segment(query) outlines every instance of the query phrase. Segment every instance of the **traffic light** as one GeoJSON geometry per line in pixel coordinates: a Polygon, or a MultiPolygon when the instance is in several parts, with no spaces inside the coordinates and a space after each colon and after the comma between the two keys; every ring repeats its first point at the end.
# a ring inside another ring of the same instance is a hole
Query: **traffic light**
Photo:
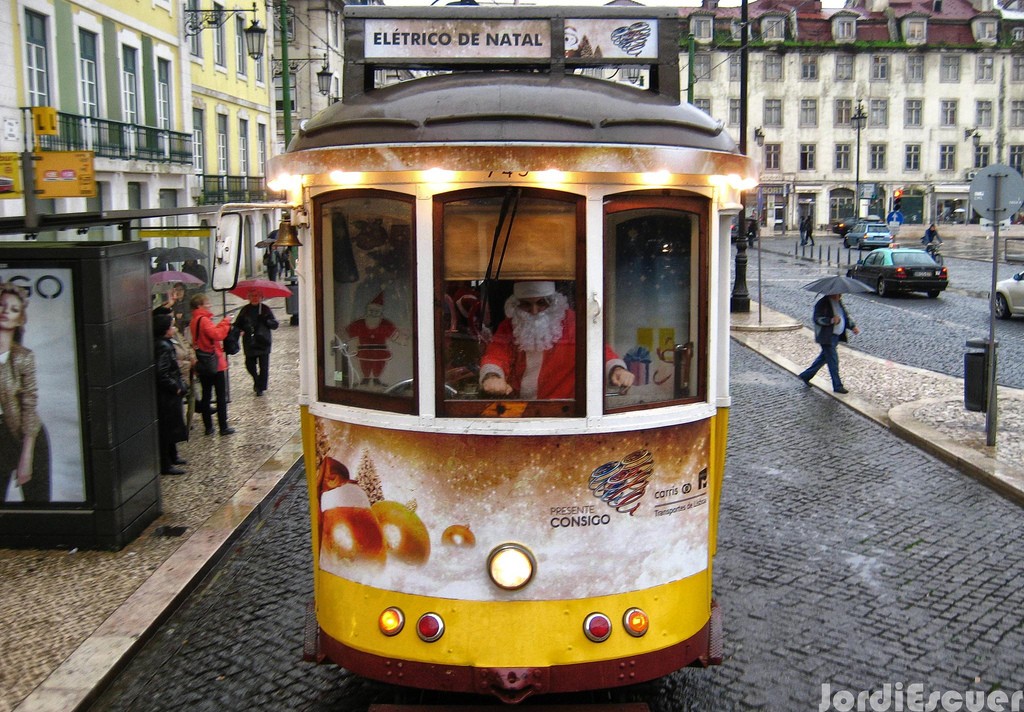
{"type": "Polygon", "coordinates": [[[899,188],[893,191],[893,200],[892,207],[893,211],[901,211],[901,200],[903,193],[903,189],[899,188]]]}

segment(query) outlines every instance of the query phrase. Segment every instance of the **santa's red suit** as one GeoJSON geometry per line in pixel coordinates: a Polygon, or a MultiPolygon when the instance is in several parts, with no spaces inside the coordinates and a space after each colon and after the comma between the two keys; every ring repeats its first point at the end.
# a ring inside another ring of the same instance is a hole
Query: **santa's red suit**
{"type": "MultiPolygon", "coordinates": [[[[571,399],[575,397],[575,316],[573,310],[568,309],[562,323],[562,332],[556,343],[548,351],[527,353],[517,347],[514,341],[511,319],[506,319],[498,327],[481,360],[481,377],[490,372],[500,373],[513,389],[513,396],[526,399],[571,399]]],[[[605,361],[614,364],[621,364],[613,349],[605,345],[605,361]]]]}
{"type": "Polygon", "coordinates": [[[359,362],[363,378],[379,378],[387,362],[391,357],[391,353],[387,346],[387,341],[396,334],[397,328],[393,323],[385,319],[381,319],[375,327],[368,326],[366,319],[360,319],[349,324],[346,330],[348,337],[357,339],[358,345],[356,356],[359,362]]]}

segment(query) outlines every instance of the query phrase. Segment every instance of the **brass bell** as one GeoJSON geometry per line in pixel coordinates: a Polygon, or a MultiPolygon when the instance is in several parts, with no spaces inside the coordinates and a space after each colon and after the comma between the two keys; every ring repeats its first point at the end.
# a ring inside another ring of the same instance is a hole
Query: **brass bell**
{"type": "Polygon", "coordinates": [[[286,247],[301,247],[302,245],[298,238],[297,230],[291,223],[290,216],[283,216],[278,229],[278,234],[277,238],[273,244],[273,248],[286,247]]]}

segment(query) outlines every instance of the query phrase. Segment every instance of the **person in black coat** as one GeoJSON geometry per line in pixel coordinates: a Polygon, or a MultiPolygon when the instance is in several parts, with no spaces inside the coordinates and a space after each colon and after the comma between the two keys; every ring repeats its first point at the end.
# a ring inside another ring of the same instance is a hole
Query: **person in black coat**
{"type": "Polygon", "coordinates": [[[245,356],[246,369],[252,376],[255,395],[260,397],[268,387],[269,371],[269,361],[272,344],[272,331],[277,329],[279,325],[271,309],[263,303],[261,293],[252,289],[248,294],[249,303],[240,309],[233,325],[242,330],[242,345],[245,356]]]}
{"type": "Polygon", "coordinates": [[[839,366],[837,346],[841,342],[847,342],[846,332],[851,331],[858,335],[860,331],[842,303],[840,294],[822,296],[815,305],[813,315],[815,330],[815,339],[821,349],[817,358],[798,376],[809,386],[810,381],[822,366],[827,366],[832,382],[834,392],[842,394],[848,393],[842,382],[839,372],[839,366]]]}
{"type": "Polygon", "coordinates": [[[157,391],[157,407],[160,467],[161,474],[174,475],[184,474],[185,471],[178,466],[186,462],[177,455],[176,443],[187,440],[188,434],[182,411],[182,398],[186,395],[187,389],[179,367],[175,348],[172,339],[175,332],[173,315],[162,313],[153,315],[154,344],[157,391]]]}

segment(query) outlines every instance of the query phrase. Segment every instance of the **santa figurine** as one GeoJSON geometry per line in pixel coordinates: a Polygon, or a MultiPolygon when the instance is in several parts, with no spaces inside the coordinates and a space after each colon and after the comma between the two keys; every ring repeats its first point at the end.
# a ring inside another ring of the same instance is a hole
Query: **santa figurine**
{"type": "MultiPolygon", "coordinates": [[[[554,281],[522,281],[514,284],[512,296],[505,303],[506,319],[499,325],[482,358],[479,375],[481,391],[486,395],[501,397],[509,396],[527,400],[542,399],[572,399],[575,395],[575,315],[564,295],[556,291],[554,281]]],[[[608,384],[624,392],[632,385],[634,377],[610,347],[605,345],[605,373],[608,384]]]]}
{"type": "Polygon", "coordinates": [[[347,338],[356,340],[356,355],[362,377],[361,385],[373,384],[383,386],[380,376],[392,355],[387,343],[397,338],[398,330],[394,323],[383,318],[384,302],[383,290],[367,305],[364,317],[350,323],[346,328],[347,338]]]}

